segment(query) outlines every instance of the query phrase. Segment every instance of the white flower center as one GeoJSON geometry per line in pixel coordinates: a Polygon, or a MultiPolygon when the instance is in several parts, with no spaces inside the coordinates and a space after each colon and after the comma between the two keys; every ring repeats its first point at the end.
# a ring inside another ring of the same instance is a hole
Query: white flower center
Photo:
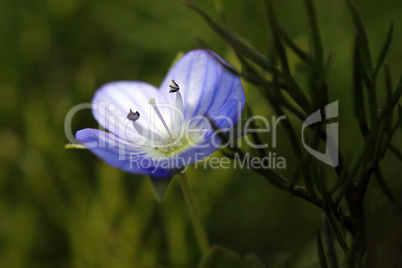
{"type": "Polygon", "coordinates": [[[159,108],[154,98],[149,99],[149,103],[166,131],[165,136],[148,128],[143,127],[138,121],[140,115],[139,111],[133,112],[131,108],[127,118],[131,121],[134,128],[139,134],[147,140],[146,146],[150,148],[149,152],[152,155],[163,155],[167,156],[179,151],[189,145],[189,140],[188,135],[184,135],[184,131],[183,127],[185,124],[183,109],[183,99],[181,94],[179,85],[173,80],[171,81],[169,93],[175,94],[175,99],[173,119],[170,129],[159,108]],[[168,135],[166,138],[166,132],[168,135]]]}

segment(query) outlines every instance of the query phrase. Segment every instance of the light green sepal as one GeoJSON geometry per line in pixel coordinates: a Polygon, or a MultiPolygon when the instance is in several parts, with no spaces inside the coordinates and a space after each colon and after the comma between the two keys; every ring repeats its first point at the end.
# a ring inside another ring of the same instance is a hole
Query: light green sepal
{"type": "Polygon", "coordinates": [[[88,149],[88,148],[81,144],[70,144],[72,143],[64,145],[64,149],[88,149]]]}
{"type": "Polygon", "coordinates": [[[166,197],[167,191],[170,184],[174,176],[178,173],[183,171],[184,167],[180,168],[177,168],[169,170],[169,175],[165,177],[161,178],[155,177],[150,175],[150,181],[156,198],[159,202],[163,201],[166,197]]]}

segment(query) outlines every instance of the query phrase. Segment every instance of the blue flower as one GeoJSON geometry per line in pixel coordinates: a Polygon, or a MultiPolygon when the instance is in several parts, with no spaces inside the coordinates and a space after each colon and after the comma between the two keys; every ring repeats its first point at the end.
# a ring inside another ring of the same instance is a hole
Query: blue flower
{"type": "Polygon", "coordinates": [[[159,89],[146,83],[137,81],[119,81],[106,84],[96,91],[92,101],[92,111],[95,118],[108,132],[96,129],[84,129],[76,132],[76,139],[89,149],[96,155],[112,166],[131,173],[147,174],[156,177],[167,177],[173,170],[177,170],[206,157],[223,145],[220,136],[211,125],[209,120],[212,120],[221,132],[227,132],[234,126],[240,117],[244,107],[245,99],[244,91],[239,77],[229,70],[231,66],[213,52],[208,50],[193,50],[184,55],[170,70],[159,89]]]}

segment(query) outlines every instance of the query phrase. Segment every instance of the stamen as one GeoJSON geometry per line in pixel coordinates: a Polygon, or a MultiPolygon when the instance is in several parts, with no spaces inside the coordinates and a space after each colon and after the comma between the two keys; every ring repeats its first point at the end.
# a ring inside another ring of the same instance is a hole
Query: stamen
{"type": "Polygon", "coordinates": [[[174,116],[173,119],[174,125],[178,131],[177,135],[179,135],[183,124],[184,116],[183,105],[183,101],[182,96],[180,91],[176,91],[175,93],[176,97],[175,102],[175,107],[178,109],[174,112],[174,116]]]}
{"type": "Polygon", "coordinates": [[[139,119],[140,115],[140,114],[137,110],[134,114],[130,108],[130,111],[128,115],[127,114],[127,119],[129,119],[131,121],[135,121],[139,119]]]}
{"type": "Polygon", "coordinates": [[[152,97],[149,101],[149,105],[150,103],[157,114],[159,118],[164,126],[167,132],[171,139],[173,139],[172,135],[165,121],[162,116],[162,115],[155,102],[155,99],[153,98],[152,97]]]}
{"type": "Polygon", "coordinates": [[[172,79],[170,85],[169,84],[170,89],[169,93],[173,93],[179,91],[180,87],[179,86],[175,81],[175,80],[172,79]]]}
{"type": "Polygon", "coordinates": [[[147,140],[152,141],[158,141],[164,143],[167,141],[157,133],[147,128],[143,128],[137,121],[140,117],[140,113],[138,111],[134,112],[130,109],[130,111],[126,118],[133,122],[132,123],[132,124],[135,129],[139,134],[147,139],[147,140]]]}

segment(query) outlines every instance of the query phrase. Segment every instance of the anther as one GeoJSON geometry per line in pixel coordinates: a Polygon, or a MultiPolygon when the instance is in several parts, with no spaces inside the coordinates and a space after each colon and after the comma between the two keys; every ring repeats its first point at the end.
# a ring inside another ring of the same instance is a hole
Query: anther
{"type": "Polygon", "coordinates": [[[169,93],[173,93],[179,91],[180,89],[179,85],[175,82],[176,81],[172,79],[170,85],[169,84],[170,89],[169,93]]]}
{"type": "Polygon", "coordinates": [[[131,121],[134,128],[140,135],[144,137],[148,140],[152,140],[161,142],[165,142],[165,139],[163,138],[158,134],[146,128],[144,128],[139,124],[137,120],[140,118],[140,114],[138,111],[134,112],[130,109],[130,111],[128,115],[127,114],[127,119],[129,119],[131,121]]]}
{"type": "Polygon", "coordinates": [[[135,121],[139,119],[140,117],[140,113],[138,111],[134,112],[130,109],[130,111],[128,115],[127,114],[127,119],[129,119],[129,120],[134,122],[135,121]]]}

